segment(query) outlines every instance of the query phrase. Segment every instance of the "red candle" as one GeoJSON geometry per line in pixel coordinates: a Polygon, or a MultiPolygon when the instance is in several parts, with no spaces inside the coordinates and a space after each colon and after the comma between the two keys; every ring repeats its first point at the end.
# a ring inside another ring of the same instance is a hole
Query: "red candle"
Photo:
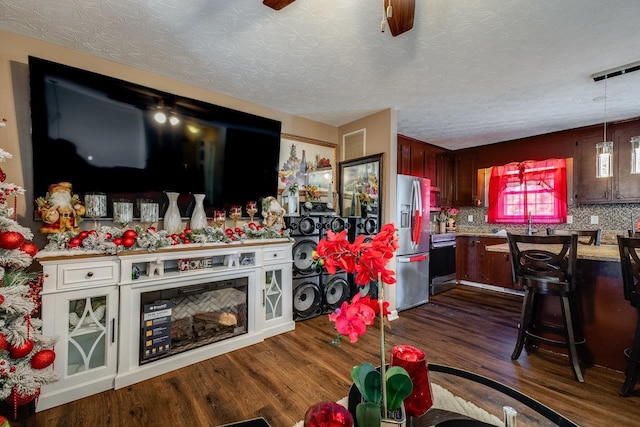
{"type": "Polygon", "coordinates": [[[404,400],[405,409],[407,416],[418,417],[424,414],[433,404],[431,386],[428,375],[428,366],[426,361],[426,357],[423,351],[410,345],[399,345],[392,348],[392,355],[391,366],[398,366],[404,368],[408,373],[413,383],[413,387],[412,394],[404,400]]]}

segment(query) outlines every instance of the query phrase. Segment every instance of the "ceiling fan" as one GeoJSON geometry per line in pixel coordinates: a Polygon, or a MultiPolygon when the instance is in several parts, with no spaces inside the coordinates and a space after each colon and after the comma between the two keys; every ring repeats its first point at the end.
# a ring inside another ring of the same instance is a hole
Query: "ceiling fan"
{"type": "MultiPolygon", "coordinates": [[[[383,0],[383,20],[381,24],[381,31],[384,31],[385,25],[385,18],[393,36],[399,35],[413,28],[415,9],[415,0],[383,0]]],[[[263,0],[263,4],[278,11],[296,0],[263,0]]]]}

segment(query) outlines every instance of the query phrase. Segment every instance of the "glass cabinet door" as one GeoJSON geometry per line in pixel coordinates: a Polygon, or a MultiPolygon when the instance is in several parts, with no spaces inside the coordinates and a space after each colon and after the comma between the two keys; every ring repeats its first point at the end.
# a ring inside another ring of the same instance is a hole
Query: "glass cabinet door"
{"type": "Polygon", "coordinates": [[[282,270],[278,269],[270,270],[265,272],[265,288],[263,302],[265,309],[265,320],[269,321],[275,319],[282,317],[283,313],[283,296],[282,287],[283,279],[282,270]]]}
{"type": "Polygon", "coordinates": [[[118,307],[118,287],[107,287],[56,294],[56,333],[60,338],[56,348],[57,358],[61,366],[59,373],[63,381],[67,381],[74,384],[83,382],[98,375],[115,376],[117,364],[117,348],[116,331],[118,307]]]}

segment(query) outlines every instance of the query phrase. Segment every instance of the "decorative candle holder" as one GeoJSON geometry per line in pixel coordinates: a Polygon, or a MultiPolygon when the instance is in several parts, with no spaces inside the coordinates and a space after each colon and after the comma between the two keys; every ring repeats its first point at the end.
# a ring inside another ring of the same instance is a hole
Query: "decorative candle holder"
{"type": "Polygon", "coordinates": [[[404,400],[405,411],[407,416],[418,417],[424,414],[433,404],[431,385],[428,374],[428,366],[426,361],[426,357],[423,351],[415,347],[408,345],[398,345],[392,348],[392,357],[391,366],[398,366],[404,368],[407,372],[413,383],[413,389],[411,395],[404,400]]]}
{"type": "Polygon", "coordinates": [[[159,204],[150,200],[140,200],[140,220],[145,228],[151,227],[155,223],[159,222],[159,204]]]}
{"type": "Polygon", "coordinates": [[[234,229],[237,228],[237,223],[239,218],[240,219],[242,215],[242,210],[241,206],[237,205],[233,205],[230,209],[229,213],[229,217],[233,220],[234,228],[234,229]]]}
{"type": "Polygon", "coordinates": [[[120,225],[124,228],[132,221],[133,217],[133,203],[125,200],[113,201],[113,219],[115,223],[120,225]]]}
{"type": "Polygon", "coordinates": [[[85,216],[94,220],[94,229],[98,229],[98,218],[105,217],[107,214],[107,198],[106,194],[102,193],[88,193],[84,195],[85,210],[85,216]]]}
{"type": "Polygon", "coordinates": [[[217,210],[215,211],[214,212],[214,224],[219,228],[224,228],[224,226],[226,222],[226,212],[223,210],[217,210]]]}
{"type": "Polygon", "coordinates": [[[256,201],[248,201],[246,207],[247,214],[248,214],[250,218],[250,222],[253,223],[253,219],[255,215],[257,212],[257,205],[256,201]]]}
{"type": "Polygon", "coordinates": [[[351,415],[345,407],[335,402],[320,402],[310,407],[305,414],[304,423],[304,427],[323,427],[327,426],[344,427],[352,427],[354,423],[351,415]]]}

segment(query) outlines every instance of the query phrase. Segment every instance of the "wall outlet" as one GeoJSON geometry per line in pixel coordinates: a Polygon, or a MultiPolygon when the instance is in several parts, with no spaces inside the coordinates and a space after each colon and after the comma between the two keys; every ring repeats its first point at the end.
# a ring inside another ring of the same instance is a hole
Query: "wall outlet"
{"type": "Polygon", "coordinates": [[[573,222],[573,216],[571,215],[567,215],[566,223],[568,224],[572,224],[573,222]]]}
{"type": "Polygon", "coordinates": [[[473,222],[473,215],[468,215],[468,222],[471,223],[473,222]]]}
{"type": "Polygon", "coordinates": [[[597,225],[599,222],[599,217],[596,215],[592,215],[590,218],[590,224],[595,225],[597,225]]]}

